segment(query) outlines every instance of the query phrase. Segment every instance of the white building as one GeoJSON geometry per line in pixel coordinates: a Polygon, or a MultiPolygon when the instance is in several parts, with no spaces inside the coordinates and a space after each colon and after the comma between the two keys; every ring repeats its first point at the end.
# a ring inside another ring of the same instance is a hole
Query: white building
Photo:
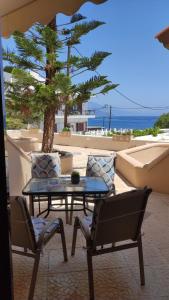
{"type": "MultiPolygon", "coordinates": [[[[82,131],[87,131],[88,123],[88,119],[91,118],[95,118],[95,114],[94,111],[90,110],[87,109],[87,103],[85,103],[80,106],[73,107],[69,115],[68,116],[68,124],[71,130],[71,131],[75,132],[82,131]]],[[[61,132],[64,127],[64,107],[63,105],[62,110],[58,111],[58,112],[55,117],[55,131],[57,132],[61,132]]],[[[10,73],[4,72],[4,81],[7,81],[12,82],[12,76],[10,73]]],[[[44,81],[44,78],[42,78],[37,74],[35,72],[31,72],[32,75],[39,80],[44,81]]],[[[41,122],[41,129],[43,126],[43,122],[41,122]]]]}
{"type": "MultiPolygon", "coordinates": [[[[95,114],[94,111],[90,110],[87,109],[87,103],[85,103],[80,106],[82,107],[73,107],[71,111],[68,116],[68,124],[71,130],[71,131],[75,132],[82,131],[87,131],[88,123],[88,119],[91,118],[95,118],[95,114]]],[[[64,106],[61,112],[60,110],[56,116],[55,115],[56,131],[58,132],[62,131],[62,130],[64,127],[64,106]]]]}

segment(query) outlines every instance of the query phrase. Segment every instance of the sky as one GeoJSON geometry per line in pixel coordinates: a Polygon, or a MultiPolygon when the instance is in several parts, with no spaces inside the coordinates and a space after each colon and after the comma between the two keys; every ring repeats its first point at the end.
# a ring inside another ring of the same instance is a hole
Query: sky
{"type": "MultiPolygon", "coordinates": [[[[96,50],[110,52],[113,54],[106,59],[98,70],[100,74],[105,75],[114,83],[119,83],[117,90],[121,93],[144,106],[156,106],[169,107],[169,50],[165,49],[162,44],[155,39],[155,35],[169,25],[169,0],[109,0],[101,5],[95,5],[88,2],[80,8],[79,12],[83,15],[87,17],[87,20],[97,20],[106,22],[106,24],[91,32],[82,39],[82,43],[76,47],[82,55],[89,56],[96,50]]],[[[115,114],[129,115],[159,115],[169,110],[165,109],[158,111],[156,110],[140,109],[135,105],[131,103],[124,97],[123,97],[113,90],[104,96],[100,95],[91,100],[102,106],[107,104],[112,106],[115,114]],[[113,108],[118,106],[120,109],[113,108]]],[[[57,22],[61,24],[70,18],[60,14],[57,17],[57,22]]],[[[9,47],[14,47],[11,39],[3,43],[9,47]]],[[[89,77],[89,74],[81,77],[81,81],[89,77]]]]}

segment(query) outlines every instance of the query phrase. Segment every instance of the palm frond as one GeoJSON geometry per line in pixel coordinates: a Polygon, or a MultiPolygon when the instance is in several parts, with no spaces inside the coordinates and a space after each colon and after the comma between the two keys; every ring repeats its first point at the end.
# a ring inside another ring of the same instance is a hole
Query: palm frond
{"type": "Polygon", "coordinates": [[[86,19],[86,17],[80,14],[75,14],[71,17],[70,22],[71,23],[73,23],[78,22],[82,20],[86,19]]]}
{"type": "Polygon", "coordinates": [[[39,61],[42,62],[43,56],[43,52],[42,50],[34,40],[27,38],[25,34],[17,31],[16,30],[13,36],[16,43],[17,48],[19,53],[25,58],[29,57],[33,57],[34,59],[39,61]]]}

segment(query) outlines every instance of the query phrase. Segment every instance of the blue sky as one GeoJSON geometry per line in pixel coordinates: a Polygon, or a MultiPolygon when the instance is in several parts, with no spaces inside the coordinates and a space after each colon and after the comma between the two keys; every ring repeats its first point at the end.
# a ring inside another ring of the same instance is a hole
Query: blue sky
{"type": "MultiPolygon", "coordinates": [[[[146,106],[169,106],[169,50],[167,50],[155,39],[155,35],[160,31],[169,25],[169,0],[109,0],[103,4],[97,6],[91,3],[87,3],[80,8],[80,13],[88,17],[89,21],[95,19],[106,22],[106,24],[100,27],[83,38],[81,45],[77,46],[81,53],[85,55],[90,55],[96,50],[100,50],[112,52],[111,56],[107,58],[98,70],[101,74],[108,75],[108,78],[115,83],[119,83],[118,90],[130,98],[146,106]]],[[[102,96],[98,96],[92,100],[102,105],[108,104],[117,107],[131,108],[136,106],[130,103],[124,98],[112,90],[108,95],[102,96]]],[[[115,114],[152,115],[160,114],[168,110],[159,111],[143,110],[114,110],[115,114]]],[[[60,14],[57,18],[59,24],[63,22],[69,18],[60,14]]],[[[4,43],[13,46],[10,41],[4,43]]]]}

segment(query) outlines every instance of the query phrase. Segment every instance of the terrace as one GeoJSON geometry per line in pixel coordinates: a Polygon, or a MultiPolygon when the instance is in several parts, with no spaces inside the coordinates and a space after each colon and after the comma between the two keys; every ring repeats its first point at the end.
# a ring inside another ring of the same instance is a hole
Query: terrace
{"type": "MultiPolygon", "coordinates": [[[[168,248],[169,242],[169,236],[166,234],[169,223],[169,195],[155,192],[153,192],[150,197],[143,225],[143,245],[145,266],[146,284],[143,288],[140,286],[138,262],[138,258],[136,250],[132,249],[102,256],[94,258],[94,275],[96,300],[126,299],[156,299],[169,299],[169,264],[168,266],[169,254],[168,248]]],[[[44,299],[52,300],[56,299],[65,300],[85,300],[89,299],[88,290],[87,267],[84,247],[85,245],[82,235],[79,232],[78,239],[78,245],[75,257],[70,257],[70,252],[72,237],[72,226],[65,224],[65,217],[64,213],[59,213],[59,217],[63,218],[65,227],[67,247],[68,249],[68,263],[62,263],[62,256],[61,245],[59,237],[52,240],[44,250],[39,269],[34,299],[44,299]]],[[[110,153],[114,150],[117,151],[126,149],[128,146],[132,147],[144,144],[151,141],[140,140],[138,141],[122,142],[114,141],[113,145],[111,138],[107,139],[106,150],[102,136],[98,139],[94,137],[85,137],[83,140],[76,137],[69,138],[70,146],[67,139],[58,137],[58,144],[54,146],[61,151],[70,151],[73,155],[73,169],[78,170],[82,176],[85,174],[87,155],[93,153],[110,153]],[[88,148],[90,144],[94,144],[94,148],[88,148]]],[[[9,5],[8,1],[2,1],[3,7],[1,15],[5,20],[3,22],[9,30],[3,28],[3,35],[8,35],[16,29],[21,28],[20,23],[22,24],[24,30],[37,20],[44,19],[44,15],[51,10],[53,17],[53,12],[62,11],[70,14],[78,8],[78,1],[76,6],[73,10],[73,4],[68,1],[67,8],[61,6],[62,1],[55,1],[56,8],[52,7],[47,9],[43,4],[41,9],[43,13],[38,10],[38,18],[35,18],[34,12],[30,14],[33,19],[29,18],[27,12],[27,7],[29,2],[33,5],[32,10],[33,12],[37,11],[36,1],[21,1],[26,3],[19,11],[19,4],[15,5],[17,1],[9,5]],[[12,18],[10,20],[10,14],[12,14],[12,18]],[[24,21],[28,24],[23,25],[24,21]]],[[[15,300],[27,299],[28,292],[32,269],[33,264],[31,259],[13,255],[14,277],[14,286],[15,300]]],[[[6,287],[10,281],[10,270],[8,256],[10,252],[8,243],[2,242],[2,249],[1,262],[4,261],[1,271],[1,277],[4,276],[4,282],[1,281],[0,298],[4,294],[6,287]]],[[[121,174],[117,172],[115,179],[117,194],[134,188],[121,174]]],[[[6,208],[5,174],[5,168],[1,167],[0,176],[2,181],[1,194],[1,200],[3,208],[6,208]]],[[[3,124],[0,131],[1,154],[0,158],[3,167],[4,165],[3,157],[5,156],[4,145],[3,124]]],[[[8,223],[3,215],[1,227],[4,236],[8,237],[8,223]]],[[[3,123],[3,108],[0,112],[1,125],[3,123]]],[[[3,299],[12,299],[10,292],[5,292],[8,296],[3,299]]],[[[57,215],[51,213],[48,218],[51,219],[57,215]]],[[[93,0],[93,2],[101,3],[101,0],[93,0]]],[[[79,1],[81,3],[86,1],[79,1]]]]}
{"type": "MultiPolygon", "coordinates": [[[[169,299],[169,288],[168,284],[169,276],[169,267],[168,263],[169,255],[168,249],[169,239],[166,229],[169,225],[169,195],[153,192],[149,199],[147,210],[143,225],[143,244],[146,284],[144,287],[140,287],[137,249],[131,249],[96,257],[93,259],[96,300],[111,299],[169,299]]],[[[73,227],[65,222],[65,214],[50,212],[49,220],[57,216],[62,217],[64,221],[68,254],[68,262],[64,263],[62,257],[62,252],[60,238],[58,236],[51,241],[44,250],[39,269],[34,299],[47,299],[51,300],[55,299],[66,300],[72,299],[77,300],[88,300],[88,281],[86,255],[84,247],[85,241],[79,231],[78,238],[76,255],[72,258],[70,253],[72,239],[73,227]]],[[[13,254],[15,300],[26,299],[28,293],[29,285],[33,263],[31,258],[24,258],[13,254]]],[[[59,151],[67,151],[73,153],[73,169],[79,171],[81,175],[85,174],[87,159],[88,154],[111,154],[111,150],[87,148],[72,146],[65,146],[62,137],[62,144],[55,145],[59,151]]],[[[130,184],[118,172],[115,176],[115,182],[117,194],[135,188],[130,184]]]]}

